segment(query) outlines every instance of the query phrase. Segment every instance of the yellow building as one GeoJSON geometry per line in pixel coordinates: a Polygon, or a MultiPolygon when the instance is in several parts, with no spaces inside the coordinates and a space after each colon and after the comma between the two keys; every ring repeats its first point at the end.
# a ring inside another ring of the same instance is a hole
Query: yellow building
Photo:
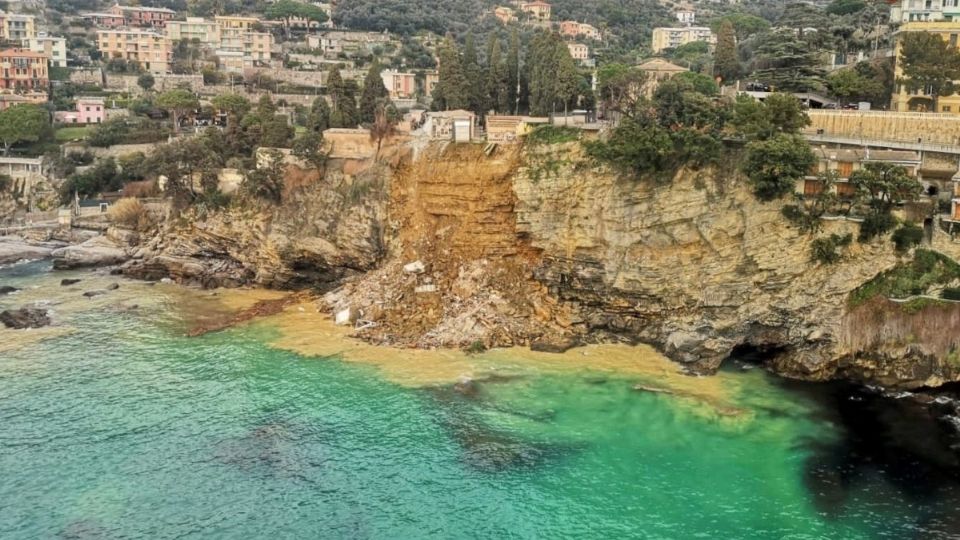
{"type": "Polygon", "coordinates": [[[654,53],[659,53],[666,49],[674,49],[680,46],[688,43],[701,41],[710,44],[716,44],[716,37],[710,29],[706,27],[692,27],[660,28],[655,28],[653,32],[652,49],[654,53]]]}
{"type": "Polygon", "coordinates": [[[228,34],[222,34],[216,54],[220,56],[224,53],[241,53],[245,61],[250,62],[256,61],[261,62],[269,61],[273,42],[272,35],[268,33],[256,32],[248,32],[250,31],[236,34],[232,33],[228,34]]]}
{"type": "Polygon", "coordinates": [[[126,29],[98,30],[98,48],[105,60],[116,59],[122,59],[138,62],[144,70],[157,74],[162,74],[167,72],[172,53],[170,41],[164,36],[149,30],[126,29]]]}
{"type": "Polygon", "coordinates": [[[243,33],[253,31],[255,26],[260,22],[258,18],[241,16],[216,16],[215,21],[220,30],[222,36],[237,36],[243,33]]]}
{"type": "Polygon", "coordinates": [[[36,38],[37,34],[35,20],[34,16],[30,15],[14,14],[0,12],[0,24],[2,24],[2,28],[0,28],[0,37],[9,41],[21,41],[36,38]]]}
{"type": "MultiPolygon", "coordinates": [[[[960,95],[938,96],[936,110],[933,110],[933,101],[930,95],[919,91],[909,92],[903,84],[897,83],[891,98],[891,110],[902,112],[911,111],[953,113],[960,113],[960,95]]],[[[895,55],[896,59],[895,72],[895,80],[900,80],[903,76],[900,56],[901,52],[901,39],[906,33],[915,32],[925,32],[937,34],[952,46],[956,47],[960,38],[960,21],[939,21],[937,22],[911,22],[901,25],[895,36],[895,55]]]]}

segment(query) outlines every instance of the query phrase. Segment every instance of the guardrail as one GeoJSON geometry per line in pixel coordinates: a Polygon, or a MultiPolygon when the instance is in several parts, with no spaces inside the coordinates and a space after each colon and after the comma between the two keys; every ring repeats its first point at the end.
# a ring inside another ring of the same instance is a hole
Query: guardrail
{"type": "Polygon", "coordinates": [[[837,144],[845,144],[855,146],[867,146],[881,148],[892,148],[928,152],[943,153],[960,155],[960,146],[935,143],[930,143],[889,139],[877,139],[861,137],[854,137],[826,134],[803,132],[807,141],[837,144]]]}

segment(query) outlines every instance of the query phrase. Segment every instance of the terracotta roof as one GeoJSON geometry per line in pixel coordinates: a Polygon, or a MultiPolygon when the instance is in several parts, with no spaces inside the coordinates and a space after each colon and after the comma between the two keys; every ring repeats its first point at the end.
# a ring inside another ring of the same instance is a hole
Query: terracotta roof
{"type": "Polygon", "coordinates": [[[21,57],[44,58],[48,58],[46,54],[31,51],[24,49],[15,49],[8,49],[0,51],[0,57],[21,57]]]}
{"type": "Polygon", "coordinates": [[[661,71],[684,72],[689,71],[688,69],[672,63],[660,58],[653,58],[637,66],[639,70],[648,71],[661,71]]]}

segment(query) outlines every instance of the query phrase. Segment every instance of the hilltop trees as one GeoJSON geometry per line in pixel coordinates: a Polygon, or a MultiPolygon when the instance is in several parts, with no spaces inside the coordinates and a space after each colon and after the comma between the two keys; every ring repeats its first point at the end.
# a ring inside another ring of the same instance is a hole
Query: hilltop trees
{"type": "Polygon", "coordinates": [[[581,77],[565,43],[556,34],[541,32],[535,36],[531,42],[527,60],[529,66],[530,86],[530,114],[545,116],[562,109],[565,113],[570,105],[574,105],[579,94],[581,77]]]}
{"type": "Polygon", "coordinates": [[[439,65],[438,82],[434,90],[433,99],[435,110],[450,110],[467,108],[469,104],[469,92],[468,83],[463,68],[458,48],[451,35],[447,36],[439,48],[439,65]]]}
{"type": "Polygon", "coordinates": [[[897,82],[904,85],[909,92],[920,91],[930,96],[932,103],[932,111],[938,111],[938,97],[953,94],[958,90],[954,82],[960,78],[960,53],[937,34],[926,32],[907,32],[901,39],[901,52],[900,59],[904,77],[897,82]]]}
{"type": "Polygon", "coordinates": [[[328,17],[325,11],[319,7],[309,3],[292,0],[278,0],[268,4],[264,10],[264,16],[270,20],[278,20],[282,21],[286,32],[289,34],[292,18],[301,18],[313,22],[322,23],[327,21],[328,17]]]}
{"type": "Polygon", "coordinates": [[[600,88],[603,99],[623,100],[624,118],[607,140],[587,143],[587,152],[593,158],[609,164],[632,178],[650,178],[659,182],[668,182],[681,167],[699,168],[716,162],[722,153],[721,134],[726,114],[725,107],[699,92],[689,79],[673,79],[663,82],[652,99],[630,97],[635,70],[627,69],[607,70],[605,86],[600,88]]]}

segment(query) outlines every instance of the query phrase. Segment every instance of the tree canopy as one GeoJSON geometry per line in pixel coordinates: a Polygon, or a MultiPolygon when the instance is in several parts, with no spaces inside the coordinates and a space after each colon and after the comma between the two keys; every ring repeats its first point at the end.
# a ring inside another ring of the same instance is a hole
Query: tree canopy
{"type": "Polygon", "coordinates": [[[0,142],[3,146],[5,156],[9,151],[10,147],[17,143],[28,142],[32,143],[41,140],[51,129],[48,112],[40,106],[29,104],[18,104],[0,112],[0,142]]]}
{"type": "Polygon", "coordinates": [[[904,77],[899,82],[910,92],[921,91],[932,99],[933,110],[937,111],[938,97],[954,94],[958,90],[954,81],[960,79],[960,55],[956,47],[951,47],[940,35],[927,32],[907,32],[901,36],[900,61],[904,77]]]}

